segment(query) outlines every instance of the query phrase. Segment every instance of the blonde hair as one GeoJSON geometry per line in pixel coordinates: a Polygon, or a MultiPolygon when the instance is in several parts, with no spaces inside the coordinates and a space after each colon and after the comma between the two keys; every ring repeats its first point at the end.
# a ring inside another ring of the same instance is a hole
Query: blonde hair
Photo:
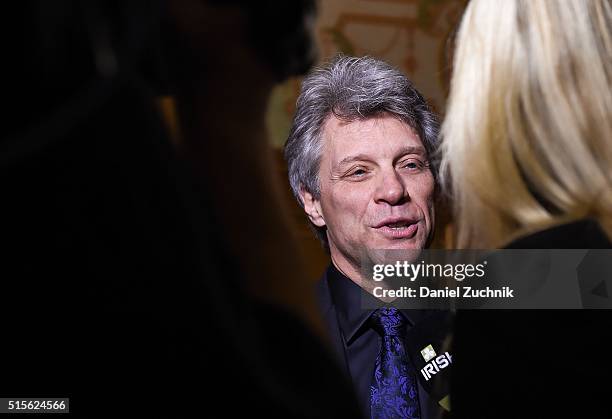
{"type": "Polygon", "coordinates": [[[609,0],[472,0],[463,17],[457,39],[451,88],[446,117],[442,129],[442,152],[441,180],[450,190],[454,203],[458,247],[484,248],[497,247],[520,235],[579,218],[594,217],[612,237],[612,7],[609,0]]]}

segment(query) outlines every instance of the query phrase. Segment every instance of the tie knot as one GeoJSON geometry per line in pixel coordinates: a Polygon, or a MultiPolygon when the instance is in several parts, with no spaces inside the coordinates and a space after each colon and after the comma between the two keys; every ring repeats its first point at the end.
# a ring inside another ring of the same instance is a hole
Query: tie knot
{"type": "Polygon", "coordinates": [[[405,335],[406,318],[401,314],[399,310],[393,307],[386,307],[375,310],[371,317],[372,327],[380,336],[401,336],[405,335]]]}

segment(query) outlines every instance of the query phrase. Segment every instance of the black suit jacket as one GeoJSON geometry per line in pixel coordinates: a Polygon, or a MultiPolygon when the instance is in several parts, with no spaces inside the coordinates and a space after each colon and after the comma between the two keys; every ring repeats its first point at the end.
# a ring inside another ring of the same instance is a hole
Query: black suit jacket
{"type": "MultiPolygon", "coordinates": [[[[420,350],[431,343],[437,352],[447,345],[446,341],[452,318],[449,312],[433,311],[422,311],[418,318],[423,318],[408,332],[407,341],[407,348],[415,366],[418,370],[424,361],[420,360],[420,350]]],[[[324,322],[327,327],[332,347],[339,365],[349,378],[351,374],[346,352],[344,340],[338,320],[338,312],[329,287],[329,270],[327,270],[316,285],[316,292],[319,305],[324,322]]],[[[433,380],[427,383],[423,382],[423,378],[418,374],[419,380],[419,392],[421,415],[422,419],[439,418],[446,412],[437,402],[448,393],[448,374],[442,374],[434,384],[433,380]]],[[[374,363],[375,359],[370,360],[374,363]]]]}
{"type": "MultiPolygon", "coordinates": [[[[609,403],[609,394],[612,387],[612,364],[609,360],[609,346],[612,339],[612,314],[607,310],[470,310],[457,312],[453,341],[453,351],[456,357],[451,384],[453,416],[463,418],[535,417],[610,417],[612,409],[609,403]]],[[[595,221],[585,220],[553,228],[512,242],[506,247],[528,249],[591,249],[612,248],[612,244],[595,221]]]]}

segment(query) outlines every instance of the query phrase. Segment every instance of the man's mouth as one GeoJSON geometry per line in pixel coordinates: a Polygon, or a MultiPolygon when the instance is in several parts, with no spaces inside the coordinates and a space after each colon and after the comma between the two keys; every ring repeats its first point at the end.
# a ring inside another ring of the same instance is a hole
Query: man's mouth
{"type": "Polygon", "coordinates": [[[414,237],[418,229],[418,221],[409,219],[387,219],[376,225],[375,228],[386,237],[392,239],[402,239],[414,237]]]}
{"type": "Polygon", "coordinates": [[[411,223],[404,221],[400,222],[386,224],[387,227],[394,229],[399,229],[407,227],[411,223]]]}

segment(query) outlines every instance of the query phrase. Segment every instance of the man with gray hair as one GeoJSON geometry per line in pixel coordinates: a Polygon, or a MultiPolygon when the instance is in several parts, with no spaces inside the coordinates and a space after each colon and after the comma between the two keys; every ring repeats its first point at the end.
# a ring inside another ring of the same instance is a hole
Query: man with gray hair
{"type": "Polygon", "coordinates": [[[426,248],[431,240],[434,222],[433,204],[436,170],[431,158],[437,139],[439,126],[436,117],[422,96],[401,72],[384,62],[368,57],[350,57],[339,55],[327,64],[315,69],[304,79],[292,127],[285,148],[290,183],[295,196],[333,261],[318,285],[318,293],[323,315],[341,362],[352,380],[363,409],[372,418],[423,418],[439,416],[438,400],[431,399],[419,382],[409,340],[428,313],[417,310],[401,310],[391,307],[365,310],[361,308],[361,290],[372,293],[374,286],[372,280],[363,276],[363,265],[377,260],[376,250],[385,249],[411,250],[426,248]]]}

